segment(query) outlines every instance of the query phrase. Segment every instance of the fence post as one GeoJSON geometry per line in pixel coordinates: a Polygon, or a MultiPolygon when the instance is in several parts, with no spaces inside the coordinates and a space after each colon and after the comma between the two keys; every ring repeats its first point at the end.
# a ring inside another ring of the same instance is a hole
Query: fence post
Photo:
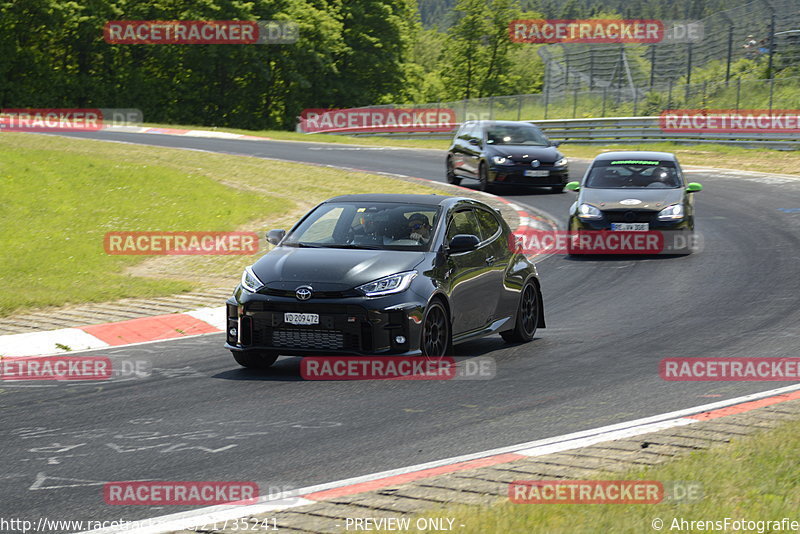
{"type": "Polygon", "coordinates": [[[774,85],[775,79],[774,77],[770,79],[770,83],[769,102],[769,106],[770,114],[771,114],[773,106],[773,101],[774,85]]]}
{"type": "Polygon", "coordinates": [[[693,47],[691,41],[687,45],[687,51],[688,55],[687,60],[686,88],[686,94],[685,99],[688,106],[690,87],[693,56],[693,47]]]}
{"type": "Polygon", "coordinates": [[[589,90],[591,91],[593,88],[594,66],[594,48],[590,48],[589,51],[590,56],[589,57],[589,90]]]}
{"type": "Polygon", "coordinates": [[[638,96],[638,89],[634,89],[634,93],[633,112],[633,117],[637,116],[638,96]]]}
{"type": "Polygon", "coordinates": [[[495,96],[490,96],[489,99],[489,120],[493,120],[494,97],[495,96]]]}
{"type": "Polygon", "coordinates": [[[518,107],[517,120],[518,122],[521,118],[522,100],[523,96],[519,94],[518,99],[518,107]]]}
{"type": "Polygon", "coordinates": [[[603,91],[602,112],[601,113],[602,117],[605,117],[606,111],[606,102],[608,87],[603,87],[603,91]]]}
{"type": "Polygon", "coordinates": [[[573,98],[573,109],[572,118],[576,118],[577,103],[578,97],[578,88],[575,88],[573,98]]]}
{"type": "Polygon", "coordinates": [[[650,50],[650,75],[649,88],[651,92],[653,91],[655,74],[655,53],[656,49],[655,45],[651,45],[650,50]]]}
{"type": "Polygon", "coordinates": [[[741,78],[737,78],[737,84],[736,105],[736,111],[738,112],[740,105],[741,82],[741,78]]]}
{"type": "Polygon", "coordinates": [[[768,62],[767,77],[771,79],[773,78],[773,58],[775,46],[775,14],[774,10],[770,4],[770,8],[772,12],[770,25],[769,30],[770,34],[769,39],[769,53],[768,62]]]}
{"type": "Polygon", "coordinates": [[[545,88],[544,101],[544,119],[546,120],[548,117],[549,94],[549,88],[546,84],[545,88]]]}
{"type": "Polygon", "coordinates": [[[729,82],[731,65],[732,57],[733,33],[733,25],[731,24],[729,28],[728,41],[727,59],[726,70],[726,87],[729,82]]]}
{"type": "Polygon", "coordinates": [[[667,109],[672,109],[672,99],[673,81],[671,78],[669,81],[668,94],[668,98],[667,109]]]}
{"type": "Polygon", "coordinates": [[[703,81],[702,96],[702,106],[705,110],[706,106],[706,102],[707,98],[706,99],[707,93],[707,81],[703,81]]]}

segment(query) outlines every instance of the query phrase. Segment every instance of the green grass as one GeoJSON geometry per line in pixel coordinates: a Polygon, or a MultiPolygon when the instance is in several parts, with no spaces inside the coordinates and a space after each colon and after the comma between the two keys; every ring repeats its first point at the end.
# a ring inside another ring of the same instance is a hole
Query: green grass
{"type": "Polygon", "coordinates": [[[692,454],[659,467],[595,478],[622,480],[655,480],[665,483],[677,481],[698,482],[702,485],[703,498],[695,502],[665,502],[650,505],[602,504],[585,505],[555,504],[514,504],[506,500],[493,507],[452,507],[423,517],[455,517],[460,533],[513,532],[560,534],[608,532],[629,533],[658,532],[650,526],[656,517],[664,521],[662,532],[700,532],[700,529],[684,530],[670,529],[675,518],[690,520],[722,520],[726,518],[756,520],[779,520],[784,517],[800,521],[800,465],[797,461],[797,452],[800,448],[800,429],[795,421],[773,430],[737,440],[726,446],[692,454]]]}
{"type": "Polygon", "coordinates": [[[110,256],[104,252],[103,237],[109,231],[213,231],[252,230],[261,232],[274,226],[287,227],[312,205],[334,195],[351,192],[434,192],[424,186],[373,175],[245,157],[7,132],[0,137],[0,229],[0,248],[4,260],[0,264],[0,317],[21,310],[77,303],[108,301],[123,298],[167,295],[237,278],[244,266],[254,261],[254,256],[110,256]]]}

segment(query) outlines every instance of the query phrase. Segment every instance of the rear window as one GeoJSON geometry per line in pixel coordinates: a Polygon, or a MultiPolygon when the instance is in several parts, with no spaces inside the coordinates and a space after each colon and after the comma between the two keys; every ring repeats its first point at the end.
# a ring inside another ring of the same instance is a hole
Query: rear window
{"type": "Polygon", "coordinates": [[[645,159],[640,160],[630,159],[628,160],[611,160],[597,161],[593,164],[586,181],[584,187],[613,189],[618,188],[643,188],[656,189],[677,188],[681,187],[682,180],[674,161],[649,160],[645,159]]]}

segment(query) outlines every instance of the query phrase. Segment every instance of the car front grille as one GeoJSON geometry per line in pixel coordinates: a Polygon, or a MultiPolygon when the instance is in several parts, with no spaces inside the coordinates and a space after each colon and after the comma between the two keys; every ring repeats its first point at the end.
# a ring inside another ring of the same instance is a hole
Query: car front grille
{"type": "Polygon", "coordinates": [[[277,347],[305,349],[318,349],[341,350],[346,349],[345,334],[341,332],[330,330],[294,329],[280,329],[272,331],[272,346],[277,347]]]}

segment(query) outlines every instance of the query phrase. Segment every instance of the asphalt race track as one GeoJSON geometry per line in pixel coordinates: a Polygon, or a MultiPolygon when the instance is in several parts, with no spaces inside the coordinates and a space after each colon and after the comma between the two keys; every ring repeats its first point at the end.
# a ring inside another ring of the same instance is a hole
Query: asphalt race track
{"type": "MultiPolygon", "coordinates": [[[[106,506],[102,493],[103,482],[131,480],[241,480],[258,482],[263,493],[270,487],[300,487],[578,431],[785,386],[787,382],[665,382],[658,376],[658,360],[667,357],[798,356],[800,333],[800,180],[690,173],[690,180],[702,182],[706,190],[696,195],[697,228],[703,237],[704,249],[689,257],[622,257],[579,259],[553,255],[539,263],[548,326],[531,343],[509,347],[497,335],[457,347],[457,355],[495,357],[498,376],[484,381],[399,381],[309,382],[299,379],[299,358],[282,358],[270,372],[245,371],[223,348],[223,334],[99,351],[97,355],[150,361],[154,369],[150,378],[79,384],[2,384],[0,442],[4,466],[0,491],[2,509],[27,519],[131,520],[177,512],[188,507],[106,506]]],[[[335,165],[443,180],[443,152],[290,142],[273,142],[97,132],[78,136],[335,165]]],[[[552,194],[545,190],[500,192],[517,203],[541,209],[564,221],[574,193],[552,194]]],[[[572,163],[573,178],[578,179],[586,165],[572,163]]]]}

